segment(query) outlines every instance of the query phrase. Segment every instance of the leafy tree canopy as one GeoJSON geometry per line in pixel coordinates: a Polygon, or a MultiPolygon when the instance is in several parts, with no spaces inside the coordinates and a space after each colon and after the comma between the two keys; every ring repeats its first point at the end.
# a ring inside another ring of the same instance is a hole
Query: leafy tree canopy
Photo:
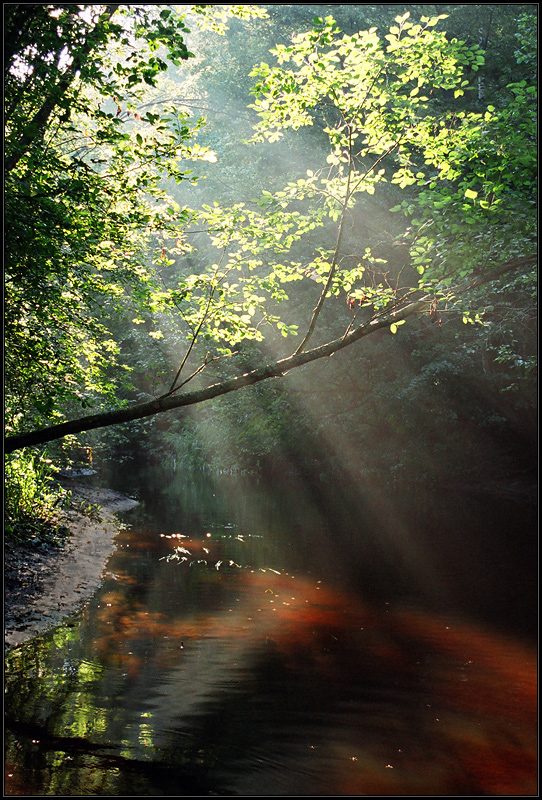
{"type": "MultiPolygon", "coordinates": [[[[471,99],[485,56],[480,46],[445,36],[445,14],[411,19],[409,13],[399,14],[387,33],[375,28],[344,35],[331,17],[315,19],[313,28],[274,48],[275,65],[262,63],[254,69],[253,109],[258,118],[251,141],[270,145],[312,129],[317,145],[313,166],[287,185],[226,207],[213,202],[193,211],[173,201],[165,186],[195,181],[188,162],[215,159],[212,151],[198,143],[198,129],[185,110],[150,103],[161,73],[190,54],[183,42],[187,19],[164,6],[47,6],[12,6],[7,25],[12,45],[6,60],[6,157],[8,450],[201,402],[278,375],[338,351],[383,327],[395,334],[406,320],[423,312],[455,314],[466,323],[494,324],[494,311],[480,287],[497,287],[503,274],[521,296],[532,294],[535,263],[536,93],[525,26],[517,33],[526,76],[509,84],[500,104],[475,109],[471,99]],[[169,335],[176,365],[151,398],[136,405],[118,404],[123,372],[115,330],[128,319],[144,326],[152,339],[169,335]],[[364,244],[355,227],[368,197],[401,195],[393,204],[399,232],[394,241],[402,257],[390,261],[364,244]],[[285,343],[279,358],[247,371],[233,360],[245,343],[275,336],[285,343]],[[322,323],[323,312],[336,297],[343,297],[351,312],[346,322],[338,318],[331,335],[322,323]],[[100,398],[118,407],[78,419],[74,409],[100,398]],[[232,370],[214,383],[202,381],[219,359],[232,370]],[[187,269],[204,234],[197,271],[187,269]]],[[[223,6],[218,21],[211,6],[191,6],[190,11],[217,28],[225,11],[238,16],[259,13],[250,6],[223,6]]]]}

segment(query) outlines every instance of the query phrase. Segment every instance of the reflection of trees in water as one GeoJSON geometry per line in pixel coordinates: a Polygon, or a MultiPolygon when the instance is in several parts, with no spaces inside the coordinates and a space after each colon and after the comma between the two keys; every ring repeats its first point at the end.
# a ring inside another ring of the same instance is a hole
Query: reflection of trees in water
{"type": "Polygon", "coordinates": [[[312,580],[267,572],[236,571],[229,576],[230,604],[210,613],[176,607],[174,614],[151,612],[109,590],[99,600],[107,616],[92,615],[93,634],[87,642],[85,623],[13,651],[9,658],[8,685],[12,716],[40,724],[63,741],[41,742],[45,749],[36,755],[27,741],[25,757],[50,792],[90,786],[107,793],[150,789],[171,792],[175,780],[196,791],[190,776],[209,783],[211,790],[234,785],[236,794],[253,787],[253,780],[272,794],[302,788],[310,793],[355,794],[371,789],[374,794],[393,794],[400,781],[402,792],[505,793],[528,789],[534,779],[536,720],[536,667],[533,653],[510,640],[458,621],[387,605],[369,606],[312,580]],[[51,751],[67,753],[66,735],[74,740],[69,764],[56,763],[51,751]],[[97,744],[112,743],[116,751],[96,754],[82,740],[97,744]],[[88,647],[96,653],[93,662],[80,658],[88,647]]]}
{"type": "MultiPolygon", "coordinates": [[[[223,476],[213,481],[202,475],[201,486],[185,488],[179,477],[172,482],[150,527],[132,527],[120,533],[100,591],[78,617],[44,637],[8,652],[6,709],[13,719],[35,726],[35,736],[15,731],[8,741],[8,759],[22,780],[32,781],[31,791],[116,794],[174,792],[175,782],[199,793],[233,789],[237,793],[318,794],[530,793],[535,773],[535,660],[530,650],[490,630],[513,623],[517,631],[532,592],[526,578],[509,588],[505,579],[528,572],[530,524],[527,507],[465,494],[417,492],[415,497],[367,485],[359,495],[347,488],[312,484],[299,476],[271,487],[223,476]],[[166,560],[180,542],[191,555],[194,565],[166,560]],[[518,598],[507,619],[503,610],[513,591],[518,598]],[[491,624],[467,624],[465,611],[491,624]],[[442,583],[431,586],[427,562],[442,583]],[[200,516],[196,526],[193,512],[198,503],[200,516]]],[[[149,487],[168,484],[158,473],[149,487]]]]}

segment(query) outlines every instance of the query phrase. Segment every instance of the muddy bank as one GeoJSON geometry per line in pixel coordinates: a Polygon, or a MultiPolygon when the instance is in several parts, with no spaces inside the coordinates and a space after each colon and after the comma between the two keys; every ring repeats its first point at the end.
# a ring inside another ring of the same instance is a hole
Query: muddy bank
{"type": "Polygon", "coordinates": [[[72,493],[72,507],[63,513],[61,521],[70,531],[71,535],[61,547],[6,545],[4,554],[5,582],[4,626],[6,646],[16,645],[48,630],[61,622],[63,618],[78,610],[93,594],[100,584],[105,565],[115,548],[115,536],[122,527],[115,514],[138,505],[136,501],[111,490],[95,488],[70,480],[66,485],[72,493]],[[77,510],[82,504],[93,506],[90,516],[77,510]]]}

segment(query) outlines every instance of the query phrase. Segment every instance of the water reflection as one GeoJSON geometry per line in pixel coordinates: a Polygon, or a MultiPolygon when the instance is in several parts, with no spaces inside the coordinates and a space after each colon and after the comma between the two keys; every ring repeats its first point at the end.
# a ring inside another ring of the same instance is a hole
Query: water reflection
{"type": "Polygon", "coordinates": [[[237,494],[238,482],[228,482],[224,494],[215,482],[196,480],[153,486],[140,509],[130,513],[133,527],[121,533],[100,592],[71,623],[9,652],[6,677],[8,725],[6,794],[204,795],[485,795],[536,794],[536,660],[531,646],[452,610],[435,609],[416,592],[385,590],[373,596],[353,589],[359,570],[357,561],[346,571],[354,547],[350,532],[333,526],[300,492],[272,497],[257,488],[237,494]]]}

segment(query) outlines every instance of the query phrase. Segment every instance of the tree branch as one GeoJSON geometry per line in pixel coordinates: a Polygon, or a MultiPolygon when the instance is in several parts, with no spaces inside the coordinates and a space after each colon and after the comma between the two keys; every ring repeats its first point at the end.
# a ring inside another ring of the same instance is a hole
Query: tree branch
{"type": "MultiPolygon", "coordinates": [[[[328,357],[373,333],[425,310],[433,296],[428,294],[416,301],[409,303],[401,309],[395,309],[360,326],[346,335],[308,351],[297,353],[244,374],[180,396],[168,395],[149,402],[109,412],[102,413],[55,425],[41,430],[9,437],[5,441],[5,452],[9,453],[27,446],[34,446],[86,431],[141,419],[171,410],[201,403],[275,377],[283,377],[286,373],[319,359],[328,357]]],[[[533,266],[537,263],[537,255],[502,263],[492,271],[456,287],[455,294],[461,294],[488,283],[506,273],[518,268],[533,266]]]]}
{"type": "MultiPolygon", "coordinates": [[[[223,250],[220,260],[215,269],[210,286],[206,306],[199,322],[194,332],[190,343],[178,369],[169,391],[167,395],[172,394],[180,388],[177,383],[183,369],[195,345],[202,327],[207,319],[215,291],[216,287],[213,283],[216,279],[226,252],[228,245],[226,245],[223,250]]],[[[226,277],[224,276],[217,282],[219,283],[226,277]]]]}
{"type": "Polygon", "coordinates": [[[53,88],[39,109],[25,127],[11,154],[5,158],[5,173],[7,174],[15,168],[27,149],[43,132],[51,115],[72,83],[77,73],[81,68],[85,60],[95,47],[95,38],[94,34],[98,27],[111,18],[120,4],[108,4],[93,30],[88,33],[86,41],[79,51],[73,55],[72,63],[53,88]]]}
{"type": "Polygon", "coordinates": [[[301,352],[306,346],[313,334],[316,324],[329,290],[332,286],[337,267],[339,251],[343,235],[345,221],[349,203],[357,188],[370,173],[375,170],[379,163],[398,146],[402,137],[395,143],[383,154],[361,175],[356,178],[354,188],[351,187],[352,175],[354,170],[352,152],[351,129],[349,135],[349,169],[344,200],[342,206],[335,247],[329,274],[325,285],[322,291],[315,307],[305,336],[295,352],[296,354],[301,352]]]}

